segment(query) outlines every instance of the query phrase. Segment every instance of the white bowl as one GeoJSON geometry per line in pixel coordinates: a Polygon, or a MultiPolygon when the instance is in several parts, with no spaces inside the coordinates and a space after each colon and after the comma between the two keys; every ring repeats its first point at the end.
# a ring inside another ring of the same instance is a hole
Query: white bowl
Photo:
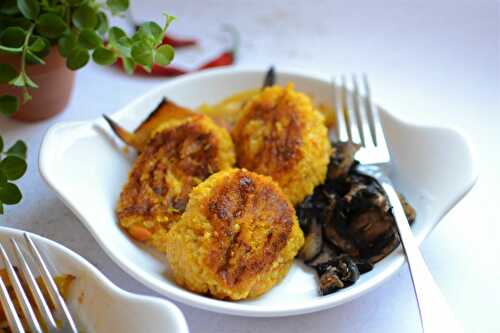
{"type": "MultiPolygon", "coordinates": [[[[76,314],[75,319],[82,330],[89,333],[102,333],[117,332],[130,333],[145,332],[158,333],[171,332],[188,333],[189,331],[184,317],[180,310],[171,302],[158,298],[133,294],[119,288],[110,281],[90,263],[74,252],[57,243],[37,235],[30,234],[47,261],[49,268],[54,275],[70,274],[76,277],[70,287],[67,302],[72,314],[76,314]]],[[[11,258],[16,258],[11,248],[9,239],[14,238],[22,247],[24,243],[23,231],[4,227],[0,227],[0,241],[4,246],[11,258]]]]}
{"type": "MultiPolygon", "coordinates": [[[[168,269],[163,259],[148,252],[129,239],[118,226],[114,210],[121,189],[126,180],[133,161],[117,149],[121,146],[102,119],[88,121],[57,124],[48,131],[42,144],[39,161],[41,174],[49,185],[90,231],[109,256],[127,272],[145,285],[170,298],[189,305],[221,313],[267,317],[291,315],[312,312],[333,307],[359,296],[380,284],[397,271],[404,261],[404,254],[398,249],[376,265],[373,271],[362,275],[357,284],[327,296],[318,296],[315,274],[297,261],[285,279],[268,293],[257,299],[237,302],[222,301],[195,294],[177,286],[165,273],[168,269]]],[[[477,177],[470,147],[465,137],[458,130],[421,126],[406,123],[382,111],[382,119],[394,162],[393,177],[398,188],[416,208],[418,216],[413,229],[419,243],[426,237],[439,221],[472,187],[477,177]]],[[[111,117],[131,130],[152,111],[164,96],[181,105],[193,108],[205,102],[214,103],[236,92],[261,86],[264,70],[250,70],[231,68],[198,73],[170,81],[130,103],[111,117]]],[[[294,82],[297,89],[308,93],[317,101],[330,104],[332,91],[328,77],[278,69],[278,83],[294,82]]]]}

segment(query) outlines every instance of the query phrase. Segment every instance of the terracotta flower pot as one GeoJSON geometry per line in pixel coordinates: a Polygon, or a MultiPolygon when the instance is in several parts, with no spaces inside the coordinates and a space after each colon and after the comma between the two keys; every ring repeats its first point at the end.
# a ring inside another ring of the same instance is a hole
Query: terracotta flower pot
{"type": "MultiPolygon", "coordinates": [[[[74,83],[74,79],[75,73],[65,67],[65,59],[61,57],[56,47],[53,47],[48,56],[44,59],[45,65],[31,65],[27,66],[27,72],[29,76],[39,87],[36,89],[29,89],[33,99],[25,104],[22,103],[22,89],[17,88],[4,84],[0,84],[0,96],[7,94],[17,96],[20,102],[20,108],[12,117],[18,120],[29,122],[39,121],[53,116],[63,111],[69,100],[74,83]]],[[[0,54],[0,63],[9,64],[18,70],[20,67],[20,60],[19,56],[0,54]]]]}

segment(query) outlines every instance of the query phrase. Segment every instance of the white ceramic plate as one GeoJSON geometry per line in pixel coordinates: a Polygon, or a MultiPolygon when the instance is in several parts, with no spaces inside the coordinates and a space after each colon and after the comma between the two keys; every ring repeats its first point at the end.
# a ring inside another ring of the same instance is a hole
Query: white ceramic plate
{"type": "MultiPolygon", "coordinates": [[[[283,281],[262,297],[254,300],[235,302],[222,301],[195,294],[178,287],[166,274],[167,267],[163,259],[149,253],[128,238],[118,226],[114,210],[121,189],[126,180],[133,161],[117,149],[120,145],[102,119],[95,119],[89,121],[57,124],[49,130],[44,139],[40,154],[40,170],[43,177],[65,203],[80,219],[111,258],[115,261],[128,273],[144,284],[170,298],[193,306],[217,312],[247,316],[271,317],[306,313],[333,307],[359,296],[380,284],[400,268],[405,257],[399,248],[375,266],[374,270],[363,275],[355,285],[324,297],[318,296],[314,272],[297,262],[283,281]]],[[[465,195],[475,182],[476,174],[470,147],[465,137],[456,130],[421,126],[406,123],[383,111],[381,116],[394,161],[392,172],[397,187],[417,209],[418,216],[413,228],[419,243],[423,240],[449,210],[465,195]]],[[[164,96],[181,105],[194,108],[204,102],[214,103],[236,92],[261,86],[264,70],[248,70],[231,68],[203,72],[170,81],[132,102],[112,115],[113,119],[131,130],[140,123],[157,105],[164,96]]],[[[297,89],[310,94],[317,101],[330,104],[332,91],[328,78],[292,71],[282,71],[278,69],[278,84],[293,82],[297,89]]]]}
{"type": "MultiPolygon", "coordinates": [[[[93,266],[81,256],[57,243],[37,235],[30,234],[47,261],[51,273],[55,275],[70,274],[76,277],[70,287],[67,302],[71,312],[76,315],[75,319],[79,328],[88,333],[102,333],[117,332],[130,333],[145,332],[158,333],[171,332],[188,333],[188,328],[184,317],[180,310],[171,302],[158,298],[133,294],[118,288],[93,266]]],[[[0,239],[11,259],[15,258],[9,239],[14,238],[21,246],[25,244],[22,231],[4,227],[0,227],[0,239]]]]}

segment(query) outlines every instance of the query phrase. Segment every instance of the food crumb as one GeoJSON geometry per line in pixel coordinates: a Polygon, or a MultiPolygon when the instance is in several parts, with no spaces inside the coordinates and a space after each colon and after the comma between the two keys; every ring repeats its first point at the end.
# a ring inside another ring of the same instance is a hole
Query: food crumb
{"type": "Polygon", "coordinates": [[[85,293],[83,290],[78,297],[78,299],[77,299],[79,304],[83,304],[85,297],[85,293]]]}

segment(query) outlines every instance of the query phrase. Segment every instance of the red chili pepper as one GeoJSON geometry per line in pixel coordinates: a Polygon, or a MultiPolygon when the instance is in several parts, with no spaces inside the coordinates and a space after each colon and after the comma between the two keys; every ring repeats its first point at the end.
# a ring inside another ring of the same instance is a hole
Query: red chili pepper
{"type": "Polygon", "coordinates": [[[227,66],[233,64],[235,59],[233,51],[226,51],[214,59],[208,62],[201,66],[200,66],[198,70],[211,68],[216,67],[227,66]]]}
{"type": "Polygon", "coordinates": [[[175,48],[179,48],[198,45],[197,44],[197,40],[195,39],[185,39],[175,38],[169,35],[165,35],[162,41],[162,44],[168,44],[175,48]]]}

